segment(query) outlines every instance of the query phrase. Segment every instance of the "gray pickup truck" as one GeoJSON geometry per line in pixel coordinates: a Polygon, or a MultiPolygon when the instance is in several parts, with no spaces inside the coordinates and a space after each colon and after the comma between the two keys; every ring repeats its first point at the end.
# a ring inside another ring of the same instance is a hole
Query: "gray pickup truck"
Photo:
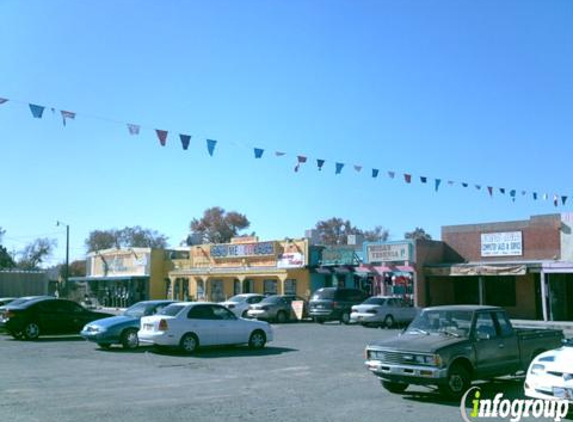
{"type": "Polygon", "coordinates": [[[365,364],[381,381],[384,388],[394,393],[403,393],[410,384],[429,386],[437,386],[442,393],[451,398],[460,398],[471,385],[472,380],[479,380],[515,374],[527,368],[532,359],[541,352],[559,347],[563,338],[562,330],[548,329],[513,328],[504,310],[498,307],[471,305],[455,305],[425,308],[408,327],[397,337],[367,345],[365,352],[365,364]]]}

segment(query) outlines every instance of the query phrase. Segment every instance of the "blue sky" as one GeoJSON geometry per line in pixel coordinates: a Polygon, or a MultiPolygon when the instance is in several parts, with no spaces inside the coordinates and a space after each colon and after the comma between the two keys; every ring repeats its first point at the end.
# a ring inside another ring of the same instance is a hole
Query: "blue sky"
{"type": "Polygon", "coordinates": [[[65,230],[54,225],[58,219],[70,225],[72,259],[85,254],[84,242],[91,230],[139,225],[166,234],[174,247],[186,236],[190,221],[212,205],[246,214],[261,240],[301,237],[320,220],[339,216],[366,230],[380,224],[389,230],[392,241],[402,239],[405,232],[421,226],[437,240],[443,225],[526,219],[533,215],[571,211],[573,198],[555,208],[552,195],[573,197],[569,171],[573,154],[573,2],[567,0],[465,1],[269,0],[221,1],[0,1],[0,97],[11,100],[0,106],[0,175],[3,187],[0,226],[7,230],[2,243],[12,252],[38,237],[56,238],[59,244],[49,264],[65,260],[65,230]],[[42,119],[33,119],[27,103],[47,106],[42,119]],[[169,130],[167,146],[161,147],[153,129],[169,130]],[[178,133],[193,135],[188,152],[182,150],[178,133]],[[64,128],[59,110],[78,113],[64,128]],[[142,125],[140,136],[130,136],[125,123],[142,125]],[[218,140],[214,156],[207,155],[206,138],[218,140]],[[309,157],[298,173],[294,171],[298,154],[309,157]],[[253,147],[266,150],[261,160],[254,160],[253,147]],[[335,175],[335,162],[346,163],[340,175],[335,175]],[[326,159],[322,172],[317,170],[316,159],[326,159]],[[412,184],[405,184],[403,174],[413,174],[412,184]],[[435,178],[443,180],[438,193],[434,189],[435,178]],[[372,167],[381,170],[377,179],[371,177],[372,167]],[[516,201],[510,199],[510,189],[517,189],[516,201]],[[496,189],[490,198],[486,185],[496,189]],[[532,192],[539,192],[540,199],[533,201],[532,192]],[[418,177],[429,178],[425,186],[418,177]]]}

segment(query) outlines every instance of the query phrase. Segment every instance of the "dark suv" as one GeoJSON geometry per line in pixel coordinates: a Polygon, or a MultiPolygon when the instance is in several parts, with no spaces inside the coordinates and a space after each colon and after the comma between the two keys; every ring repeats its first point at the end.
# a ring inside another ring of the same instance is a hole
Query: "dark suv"
{"type": "Polygon", "coordinates": [[[350,320],[351,306],[362,303],[369,295],[359,289],[347,288],[326,287],[318,289],[311,297],[309,304],[309,315],[315,322],[322,323],[326,321],[330,321],[337,320],[347,325],[350,320]]]}

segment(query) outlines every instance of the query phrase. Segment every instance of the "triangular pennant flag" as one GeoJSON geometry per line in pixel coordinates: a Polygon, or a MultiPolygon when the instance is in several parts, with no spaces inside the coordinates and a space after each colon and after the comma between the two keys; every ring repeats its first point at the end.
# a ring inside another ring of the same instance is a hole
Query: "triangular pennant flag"
{"type": "Polygon", "coordinates": [[[61,113],[63,121],[63,125],[66,126],[66,123],[67,119],[75,119],[75,117],[76,113],[68,111],[61,110],[61,113]]]}
{"type": "Polygon", "coordinates": [[[321,159],[317,159],[317,166],[319,171],[321,171],[323,166],[325,162],[325,160],[321,159]]]}
{"type": "Polygon", "coordinates": [[[420,179],[421,183],[425,183],[423,184],[427,183],[427,177],[423,176],[420,176],[420,179]]]}
{"type": "Polygon", "coordinates": [[[191,136],[189,135],[183,134],[179,134],[182,145],[183,150],[187,150],[189,146],[191,138],[191,136]]]}
{"type": "Polygon", "coordinates": [[[441,179],[435,179],[435,191],[437,192],[441,183],[441,179]]]}
{"type": "Polygon", "coordinates": [[[307,159],[307,157],[303,156],[297,156],[297,163],[294,169],[295,173],[296,171],[297,173],[300,168],[301,164],[306,163],[307,159]]]}
{"type": "Polygon", "coordinates": [[[355,165],[353,166],[356,172],[361,172],[362,168],[362,166],[360,165],[355,165]]]}
{"type": "Polygon", "coordinates": [[[140,131],[140,127],[139,125],[131,124],[127,124],[128,130],[130,135],[138,135],[140,131]]]}
{"type": "Polygon", "coordinates": [[[372,178],[377,178],[379,173],[379,170],[377,169],[372,169],[372,178]]]}
{"type": "Polygon", "coordinates": [[[537,200],[538,196],[539,195],[535,192],[533,192],[532,195],[534,200],[537,200]]]}
{"type": "Polygon", "coordinates": [[[2,98],[0,98],[0,105],[5,103],[8,102],[8,99],[2,98]]]}
{"type": "Polygon", "coordinates": [[[395,177],[395,172],[393,171],[388,171],[388,176],[392,179],[396,178],[395,177]]]}
{"type": "Polygon", "coordinates": [[[463,182],[461,183],[464,188],[467,188],[468,187],[468,183],[463,182]]]}
{"type": "Polygon", "coordinates": [[[52,107],[50,110],[51,110],[52,114],[55,114],[56,109],[52,107]]]}
{"type": "Polygon", "coordinates": [[[165,146],[168,133],[168,131],[156,129],[156,133],[161,145],[161,146],[165,146]]]}
{"type": "Polygon", "coordinates": [[[258,148],[254,148],[254,155],[256,159],[260,159],[262,156],[264,152],[264,149],[258,148]]]}
{"type": "Polygon", "coordinates": [[[558,195],[554,195],[554,206],[557,207],[558,205],[558,195]]]}
{"type": "Polygon", "coordinates": [[[475,187],[477,190],[481,190],[481,187],[483,186],[479,185],[475,185],[475,187]]]}
{"type": "Polygon", "coordinates": [[[45,107],[33,104],[29,104],[30,109],[32,114],[34,118],[42,118],[42,117],[45,107]]]}
{"type": "Polygon", "coordinates": [[[451,180],[450,180],[446,183],[450,186],[453,186],[455,182],[451,180]]]}
{"type": "Polygon", "coordinates": [[[513,190],[510,191],[510,195],[512,199],[512,201],[515,201],[516,192],[517,191],[513,189],[513,190]]]}
{"type": "Polygon", "coordinates": [[[213,156],[216,144],[217,144],[217,141],[215,140],[207,139],[206,142],[207,142],[207,146],[208,152],[210,156],[213,156]]]}
{"type": "Polygon", "coordinates": [[[488,185],[487,189],[489,193],[490,196],[493,196],[493,187],[489,186],[488,185]]]}
{"type": "Polygon", "coordinates": [[[505,188],[499,188],[499,190],[501,194],[505,194],[505,188]]]}
{"type": "Polygon", "coordinates": [[[344,166],[344,163],[338,163],[338,161],[335,165],[335,174],[340,174],[344,166]]]}
{"type": "Polygon", "coordinates": [[[404,178],[405,182],[409,184],[410,182],[411,184],[411,176],[412,178],[411,174],[404,174],[404,178]]]}
{"type": "Polygon", "coordinates": [[[276,150],[275,155],[281,157],[279,156],[283,156],[287,153],[283,152],[277,151],[276,150]]]}
{"type": "Polygon", "coordinates": [[[567,196],[561,196],[562,204],[564,206],[568,198],[567,196]]]}
{"type": "Polygon", "coordinates": [[[524,190],[521,191],[522,196],[524,196],[528,193],[524,190]]]}

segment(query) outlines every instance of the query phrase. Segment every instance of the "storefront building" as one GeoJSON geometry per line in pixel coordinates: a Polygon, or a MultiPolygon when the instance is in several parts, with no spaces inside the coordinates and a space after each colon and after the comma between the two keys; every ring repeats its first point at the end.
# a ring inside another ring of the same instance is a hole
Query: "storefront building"
{"type": "Polygon", "coordinates": [[[357,288],[371,294],[371,282],[366,274],[356,271],[362,261],[361,254],[362,251],[356,246],[348,246],[311,246],[311,259],[309,264],[311,283],[311,291],[313,292],[323,287],[357,288]]]}
{"type": "Polygon", "coordinates": [[[573,320],[573,214],[551,214],[532,217],[528,220],[479,224],[448,226],[442,227],[442,239],[444,246],[440,264],[428,264],[423,268],[426,305],[455,304],[482,304],[504,306],[512,318],[538,319],[560,321],[573,320]]]}
{"type": "Polygon", "coordinates": [[[116,307],[127,307],[141,300],[158,299],[165,299],[170,285],[168,275],[172,267],[172,259],[183,259],[189,255],[188,251],[169,250],[146,248],[129,248],[125,249],[109,249],[88,253],[86,263],[86,277],[70,277],[71,294],[79,301],[86,301],[95,306],[116,307]]]}
{"type": "Polygon", "coordinates": [[[238,237],[225,244],[206,244],[190,246],[189,259],[174,260],[174,270],[169,272],[170,283],[168,297],[178,300],[192,300],[220,302],[240,293],[281,294],[291,294],[300,296],[306,299],[310,296],[310,280],[308,268],[309,245],[307,239],[287,239],[280,241],[269,241],[261,242],[255,237],[238,237]]]}

